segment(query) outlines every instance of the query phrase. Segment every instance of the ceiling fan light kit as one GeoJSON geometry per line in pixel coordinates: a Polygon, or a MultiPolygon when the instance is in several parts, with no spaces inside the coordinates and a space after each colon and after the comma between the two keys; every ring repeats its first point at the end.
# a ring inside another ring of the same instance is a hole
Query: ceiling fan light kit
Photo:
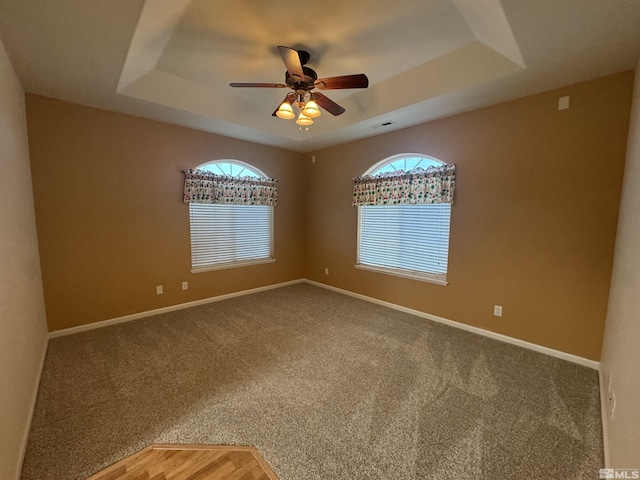
{"type": "Polygon", "coordinates": [[[304,66],[310,59],[310,54],[304,50],[297,51],[289,47],[279,46],[278,50],[287,69],[285,76],[285,84],[263,83],[231,83],[230,87],[241,88],[290,88],[294,92],[290,92],[272,115],[282,119],[294,119],[293,104],[301,111],[296,121],[302,132],[302,125],[307,131],[309,125],[314,124],[313,119],[321,115],[320,107],[335,116],[343,114],[345,109],[319,92],[310,92],[317,87],[322,90],[331,89],[368,88],[368,79],[365,74],[359,74],[324,78],[318,79],[316,72],[311,68],[304,66]]]}
{"type": "Polygon", "coordinates": [[[309,126],[314,123],[312,118],[320,117],[321,113],[316,102],[312,98],[312,96],[309,92],[299,93],[299,94],[289,93],[286,99],[281,104],[275,113],[276,117],[287,120],[295,118],[292,105],[296,106],[300,111],[296,124],[309,126]]]}

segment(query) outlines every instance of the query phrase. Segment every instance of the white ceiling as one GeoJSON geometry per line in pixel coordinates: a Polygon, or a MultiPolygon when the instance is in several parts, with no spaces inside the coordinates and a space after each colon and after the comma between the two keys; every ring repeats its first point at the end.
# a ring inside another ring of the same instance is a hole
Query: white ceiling
{"type": "Polygon", "coordinates": [[[0,34],[25,91],[77,103],[108,109],[303,152],[310,151],[635,67],[640,54],[640,0],[331,0],[297,3],[271,0],[0,0],[0,34]],[[278,44],[310,51],[309,65],[322,77],[366,73],[371,83],[367,90],[330,90],[323,93],[346,108],[346,113],[336,118],[325,112],[307,132],[300,132],[294,122],[270,116],[287,92],[282,89],[232,89],[229,82],[284,82],[285,68],[276,50],[278,44]],[[371,128],[389,120],[395,123],[386,128],[371,128]]]}

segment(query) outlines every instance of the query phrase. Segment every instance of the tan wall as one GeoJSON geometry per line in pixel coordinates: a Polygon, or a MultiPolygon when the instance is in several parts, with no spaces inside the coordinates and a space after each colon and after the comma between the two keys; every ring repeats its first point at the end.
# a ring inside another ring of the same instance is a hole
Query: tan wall
{"type": "MultiPolygon", "coordinates": [[[[640,468],[640,376],[638,372],[640,364],[640,218],[639,212],[640,202],[640,76],[636,74],[633,105],[625,170],[610,296],[607,317],[601,364],[604,380],[601,388],[605,389],[605,398],[609,397],[608,387],[612,376],[611,384],[616,400],[615,413],[612,419],[609,414],[612,404],[605,402],[607,412],[602,418],[607,435],[609,456],[607,466],[617,468],[640,468]]],[[[636,72],[640,71],[639,61],[636,72]]]]}
{"type": "Polygon", "coordinates": [[[47,343],[47,335],[31,182],[24,98],[24,93],[10,63],[2,42],[0,42],[0,164],[2,168],[0,175],[0,426],[0,479],[17,480],[20,475],[20,469],[38,384],[39,374],[47,343]]]}
{"type": "Polygon", "coordinates": [[[317,163],[299,154],[138,118],[30,95],[26,96],[34,188],[46,302],[50,331],[306,276],[311,279],[591,359],[599,359],[607,301],[625,149],[633,76],[627,72],[316,152],[317,163]],[[452,216],[449,285],[445,287],[355,269],[357,208],[351,207],[352,179],[383,158],[406,151],[429,154],[458,166],[458,190],[452,216]],[[190,275],[188,208],[181,200],[182,176],[179,170],[220,158],[234,158],[250,163],[279,180],[280,201],[275,218],[276,263],[190,275]],[[571,109],[557,111],[558,96],[571,94],[571,109]],[[492,316],[493,304],[504,305],[503,319],[492,316]],[[154,285],[164,284],[165,294],[157,297],[154,285]],[[190,291],[180,291],[180,282],[190,282],[190,291]],[[323,275],[324,267],[330,267],[330,276],[323,275]]]}
{"type": "Polygon", "coordinates": [[[306,278],[598,361],[600,354],[611,271],[633,81],[632,71],[555,90],[394,132],[315,152],[316,164],[307,159],[309,186],[306,278]],[[355,269],[357,230],[357,209],[351,206],[352,177],[362,174],[373,164],[389,156],[409,152],[424,153],[457,165],[457,192],[452,214],[448,287],[355,269]],[[557,111],[558,96],[571,95],[571,109],[557,111]],[[493,317],[494,303],[504,306],[504,317],[493,317]],[[324,267],[330,268],[330,276],[323,275],[324,267]]]}
{"type": "Polygon", "coordinates": [[[203,132],[32,95],[27,95],[27,113],[36,211],[47,315],[50,330],[57,330],[223,294],[300,278],[303,273],[304,218],[303,189],[299,181],[305,174],[299,154],[203,132]],[[279,181],[279,204],[275,209],[275,263],[196,274],[190,274],[190,250],[188,206],[182,202],[183,170],[213,160],[226,158],[238,159],[253,165],[279,181]],[[164,285],[164,295],[156,295],[155,285],[164,285]],[[189,291],[181,291],[181,281],[189,281],[189,291]]]}

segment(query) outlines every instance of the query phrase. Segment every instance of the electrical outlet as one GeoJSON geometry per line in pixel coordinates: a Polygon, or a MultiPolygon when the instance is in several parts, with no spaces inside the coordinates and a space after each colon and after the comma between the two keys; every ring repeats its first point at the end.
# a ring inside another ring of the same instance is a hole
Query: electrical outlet
{"type": "Polygon", "coordinates": [[[188,282],[184,281],[186,282],[182,282],[182,289],[183,291],[188,290],[189,286],[188,288],[188,282]]]}
{"type": "Polygon", "coordinates": [[[503,307],[499,305],[494,305],[494,316],[501,317],[502,317],[503,309],[503,307]]]}
{"type": "Polygon", "coordinates": [[[156,294],[159,295],[163,294],[163,287],[162,285],[158,285],[157,287],[156,285],[156,294]]]}
{"type": "Polygon", "coordinates": [[[324,270],[324,274],[327,275],[329,275],[329,268],[325,268],[324,270]]]}

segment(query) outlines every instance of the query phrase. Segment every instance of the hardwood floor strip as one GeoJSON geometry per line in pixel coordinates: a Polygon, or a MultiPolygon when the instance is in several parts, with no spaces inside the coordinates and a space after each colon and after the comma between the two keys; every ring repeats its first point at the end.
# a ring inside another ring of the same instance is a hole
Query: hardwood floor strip
{"type": "Polygon", "coordinates": [[[151,480],[149,474],[146,472],[144,472],[139,475],[132,478],[132,480],[151,480]]]}
{"type": "Polygon", "coordinates": [[[127,473],[127,469],[125,466],[121,466],[117,468],[101,477],[100,476],[101,480],[116,480],[123,477],[121,476],[127,473]]]}
{"type": "Polygon", "coordinates": [[[275,474],[253,446],[172,445],[163,444],[150,446],[91,476],[86,480],[279,480],[275,474]]]}

